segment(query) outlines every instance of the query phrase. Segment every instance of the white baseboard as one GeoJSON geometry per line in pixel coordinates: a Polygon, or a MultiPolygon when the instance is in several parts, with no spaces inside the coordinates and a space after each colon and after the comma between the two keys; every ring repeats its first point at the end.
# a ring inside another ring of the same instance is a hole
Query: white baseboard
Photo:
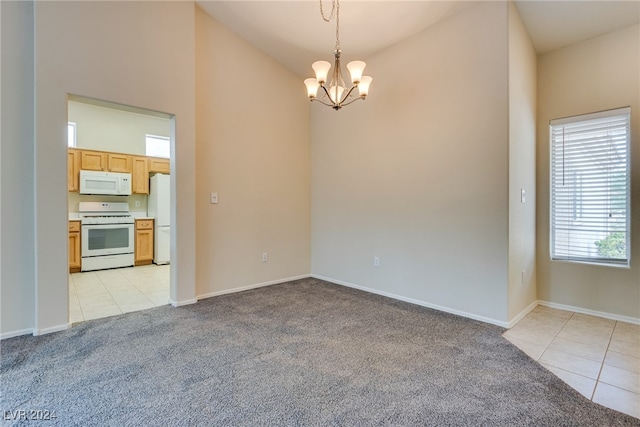
{"type": "Polygon", "coordinates": [[[43,335],[55,332],[66,330],[70,328],[71,328],[72,324],[68,323],[64,324],[51,327],[40,329],[33,328],[33,335],[36,336],[43,335]]]}
{"type": "Polygon", "coordinates": [[[534,301],[522,311],[515,317],[511,320],[508,323],[508,324],[507,328],[511,328],[534,309],[539,303],[539,301],[535,300],[537,301],[534,301]]]}
{"type": "Polygon", "coordinates": [[[33,334],[34,330],[30,328],[26,329],[8,332],[1,334],[0,335],[0,340],[11,338],[18,336],[33,334]]]}
{"type": "Polygon", "coordinates": [[[192,299],[188,300],[176,301],[169,299],[169,303],[174,307],[178,307],[188,305],[194,304],[198,302],[198,299],[192,299]]]}
{"type": "Polygon", "coordinates": [[[312,274],[311,277],[344,286],[383,296],[410,303],[448,313],[499,326],[507,328],[509,323],[510,322],[501,321],[494,319],[462,311],[449,308],[419,300],[414,299],[391,293],[382,291],[351,283],[319,275],[312,274]]]}
{"type": "Polygon", "coordinates": [[[610,313],[587,309],[584,308],[555,303],[546,301],[538,300],[538,304],[552,308],[584,314],[593,316],[600,317],[612,320],[636,324],[640,325],[640,318],[638,318],[627,316],[610,313]]]}
{"type": "MultiPolygon", "coordinates": [[[[507,328],[511,328],[537,306],[541,305],[561,310],[574,312],[598,317],[640,325],[640,318],[620,315],[540,300],[534,301],[514,318],[507,322],[485,317],[462,311],[453,309],[387,292],[315,274],[307,274],[269,281],[200,295],[195,299],[179,301],[168,300],[170,304],[175,307],[193,304],[202,299],[254,289],[311,277],[344,286],[406,302],[472,319],[507,328]]],[[[31,334],[36,336],[65,330],[71,328],[71,323],[41,329],[24,329],[0,334],[0,340],[31,334]]]]}
{"type": "Polygon", "coordinates": [[[274,280],[245,286],[208,293],[196,296],[198,300],[228,294],[235,293],[258,288],[264,287],[296,280],[303,279],[311,277],[310,273],[302,275],[274,280]]]}

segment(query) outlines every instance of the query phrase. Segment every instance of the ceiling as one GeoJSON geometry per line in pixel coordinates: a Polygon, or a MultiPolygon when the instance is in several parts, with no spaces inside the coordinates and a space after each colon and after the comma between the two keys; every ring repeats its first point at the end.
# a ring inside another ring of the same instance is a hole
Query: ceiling
{"type": "MultiPolygon", "coordinates": [[[[320,59],[331,60],[335,42],[335,21],[326,24],[321,18],[319,0],[278,1],[266,0],[246,1],[242,0],[201,0],[197,2],[204,11],[294,72],[302,77],[312,75],[311,63],[320,59]]],[[[412,35],[466,8],[474,7],[475,1],[450,0],[446,1],[422,0],[403,1],[355,0],[341,0],[340,5],[340,37],[344,60],[365,59],[370,55],[412,35]]],[[[607,1],[575,0],[562,1],[540,0],[515,0],[516,4],[537,53],[543,53],[638,23],[640,19],[640,0],[607,1]]],[[[327,17],[331,10],[331,0],[323,0],[323,6],[327,17]]]]}

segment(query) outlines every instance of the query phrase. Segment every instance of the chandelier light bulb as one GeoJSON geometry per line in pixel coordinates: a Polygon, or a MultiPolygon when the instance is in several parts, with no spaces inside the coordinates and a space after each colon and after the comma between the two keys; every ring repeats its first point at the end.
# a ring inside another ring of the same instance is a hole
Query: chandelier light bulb
{"type": "Polygon", "coordinates": [[[345,89],[344,87],[338,85],[334,85],[329,88],[329,95],[331,100],[334,104],[338,104],[342,101],[342,97],[345,89]]]}
{"type": "Polygon", "coordinates": [[[316,79],[319,84],[322,85],[327,82],[327,76],[329,71],[331,67],[330,63],[326,61],[317,61],[312,64],[312,67],[316,74],[316,79]]]}
{"type": "Polygon", "coordinates": [[[317,79],[313,78],[309,78],[304,81],[304,82],[306,86],[308,94],[308,97],[312,99],[316,98],[318,89],[319,89],[320,85],[317,80],[317,79]]]}
{"type": "Polygon", "coordinates": [[[366,66],[366,63],[362,61],[352,61],[347,64],[347,68],[350,72],[351,78],[353,84],[358,84],[360,81],[364,70],[366,66]]]}
{"type": "Polygon", "coordinates": [[[363,98],[367,96],[368,95],[369,87],[373,79],[372,77],[368,76],[362,76],[362,77],[358,85],[358,87],[359,95],[363,98]]]}

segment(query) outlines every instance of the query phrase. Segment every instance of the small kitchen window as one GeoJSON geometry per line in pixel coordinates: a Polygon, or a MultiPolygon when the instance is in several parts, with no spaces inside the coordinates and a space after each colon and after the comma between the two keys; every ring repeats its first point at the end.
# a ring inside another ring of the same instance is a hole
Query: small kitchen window
{"type": "Polygon", "coordinates": [[[157,157],[170,158],[170,138],[168,137],[146,134],[146,156],[157,157]]]}
{"type": "Polygon", "coordinates": [[[68,122],[68,147],[76,147],[76,123],[74,122],[68,122]]]}

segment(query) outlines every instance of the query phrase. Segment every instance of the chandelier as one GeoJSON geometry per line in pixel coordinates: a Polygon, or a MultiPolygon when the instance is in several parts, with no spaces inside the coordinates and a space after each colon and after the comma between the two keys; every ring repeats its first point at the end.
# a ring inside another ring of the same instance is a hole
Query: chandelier
{"type": "Polygon", "coordinates": [[[329,83],[327,85],[327,78],[332,65],[326,61],[316,61],[311,65],[317,77],[305,79],[305,83],[310,101],[317,101],[336,110],[337,110],[360,99],[364,100],[368,94],[369,87],[373,79],[369,76],[362,76],[366,63],[362,61],[353,61],[346,64],[350,74],[352,85],[348,88],[343,78],[340,62],[340,54],[341,56],[339,33],[339,0],[332,0],[332,8],[329,18],[326,17],[323,9],[322,0],[320,0],[320,11],[322,19],[326,22],[330,22],[335,16],[336,22],[336,41],[334,53],[334,66],[329,83]],[[317,95],[319,88],[322,90],[319,98],[317,95]],[[354,91],[357,89],[357,97],[354,91]]]}

